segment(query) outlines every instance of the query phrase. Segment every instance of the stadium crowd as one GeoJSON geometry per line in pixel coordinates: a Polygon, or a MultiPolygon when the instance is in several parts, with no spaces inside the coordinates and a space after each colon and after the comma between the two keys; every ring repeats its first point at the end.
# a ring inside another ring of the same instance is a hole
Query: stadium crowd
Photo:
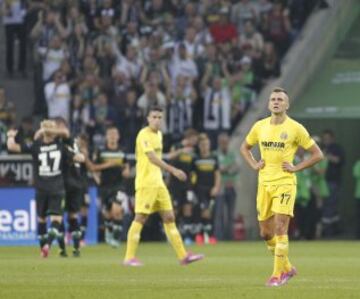
{"type": "MultiPolygon", "coordinates": [[[[26,48],[31,50],[31,67],[34,71],[35,100],[34,113],[42,118],[62,117],[68,123],[72,136],[85,135],[89,145],[89,152],[95,152],[106,144],[106,131],[109,126],[115,126],[120,132],[120,143],[125,153],[133,153],[137,134],[144,124],[149,107],[157,105],[163,108],[165,120],[163,126],[165,152],[177,151],[179,145],[183,148],[193,147],[195,153],[199,137],[193,129],[207,134],[210,142],[210,150],[217,150],[220,159],[218,169],[222,177],[221,191],[213,194],[224,198],[215,208],[215,233],[221,238],[232,238],[231,228],[235,199],[233,184],[238,170],[230,167],[234,161],[235,153],[228,153],[228,136],[250,106],[256,104],[256,95],[264,84],[280,74],[280,63],[290,45],[296,38],[317,1],[297,0],[272,1],[268,0],[204,0],[198,1],[176,0],[122,0],[34,1],[2,0],[3,18],[6,34],[7,71],[9,76],[14,76],[14,36],[20,40],[19,63],[18,70],[26,77],[26,48]],[[188,141],[196,134],[196,142],[188,141]]],[[[4,91],[0,89],[1,121],[1,132],[5,132],[14,124],[15,114],[13,106],[5,101],[4,91]]],[[[31,116],[22,120],[17,138],[30,144],[34,133],[31,116]]],[[[188,217],[189,211],[186,207],[178,211],[183,222],[182,230],[185,235],[190,223],[188,217]]],[[[133,196],[133,186],[130,178],[127,189],[128,196],[133,196]]],[[[185,150],[174,159],[188,158],[185,150]]],[[[206,137],[200,134],[200,141],[206,149],[206,137]]],[[[210,224],[204,220],[204,227],[210,224]]],[[[189,200],[193,195],[186,194],[189,200]]]]}

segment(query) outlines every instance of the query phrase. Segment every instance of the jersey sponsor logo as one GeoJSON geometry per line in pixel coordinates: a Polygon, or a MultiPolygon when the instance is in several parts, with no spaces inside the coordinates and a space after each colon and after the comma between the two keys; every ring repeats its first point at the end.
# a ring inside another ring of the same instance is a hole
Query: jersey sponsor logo
{"type": "Polygon", "coordinates": [[[265,151],[266,150],[281,150],[285,148],[285,142],[280,142],[266,141],[262,141],[261,144],[265,151]]]}
{"type": "Polygon", "coordinates": [[[196,167],[199,171],[210,172],[214,170],[215,168],[215,161],[211,159],[205,159],[201,160],[197,160],[195,163],[196,167]]]}

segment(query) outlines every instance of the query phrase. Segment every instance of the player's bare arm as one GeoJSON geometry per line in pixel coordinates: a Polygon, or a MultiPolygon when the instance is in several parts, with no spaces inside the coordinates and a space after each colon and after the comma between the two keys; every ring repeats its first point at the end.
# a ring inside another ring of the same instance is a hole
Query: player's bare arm
{"type": "Polygon", "coordinates": [[[257,161],[253,156],[251,151],[252,147],[253,146],[249,145],[245,140],[241,145],[240,151],[242,155],[251,168],[257,171],[265,167],[265,161],[261,159],[262,160],[257,161]]]}
{"type": "Polygon", "coordinates": [[[283,162],[282,167],[283,170],[292,173],[300,171],[304,169],[312,166],[320,161],[324,158],[324,156],[321,150],[317,144],[312,145],[307,151],[310,152],[311,156],[307,159],[303,160],[303,161],[296,165],[292,165],[291,163],[287,162],[283,162]]]}
{"type": "Polygon", "coordinates": [[[219,195],[221,188],[221,175],[219,170],[218,170],[216,171],[215,172],[215,183],[213,187],[210,192],[210,195],[213,197],[217,197],[215,196],[219,195]]]}
{"type": "Polygon", "coordinates": [[[16,144],[15,138],[18,132],[17,130],[11,129],[7,132],[7,147],[9,151],[16,153],[20,153],[21,151],[21,147],[17,142],[16,144]]]}
{"type": "Polygon", "coordinates": [[[122,172],[122,176],[125,178],[129,178],[131,174],[130,167],[129,163],[125,163],[124,168],[122,172]]]}
{"type": "Polygon", "coordinates": [[[160,159],[156,156],[155,152],[151,151],[146,153],[151,163],[170,173],[180,180],[181,181],[186,181],[187,177],[185,173],[183,171],[172,166],[160,159]]]}

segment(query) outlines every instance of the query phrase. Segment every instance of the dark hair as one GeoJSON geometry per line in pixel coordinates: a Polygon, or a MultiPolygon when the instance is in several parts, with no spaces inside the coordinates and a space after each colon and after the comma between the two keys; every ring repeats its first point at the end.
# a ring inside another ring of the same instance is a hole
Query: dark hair
{"type": "Polygon", "coordinates": [[[163,112],[163,108],[157,105],[153,105],[155,106],[151,106],[148,111],[148,114],[146,115],[150,115],[150,113],[154,111],[159,112],[163,112]]]}
{"type": "Polygon", "coordinates": [[[332,137],[336,136],[335,135],[334,131],[330,129],[325,129],[322,133],[322,135],[330,135],[332,137]]]}
{"type": "Polygon", "coordinates": [[[278,92],[282,92],[286,94],[287,95],[288,95],[287,91],[284,89],[280,87],[276,87],[271,91],[277,93],[278,92]]]}
{"type": "Polygon", "coordinates": [[[107,131],[109,130],[116,129],[119,133],[119,130],[117,126],[113,124],[108,124],[110,125],[107,125],[105,130],[107,131]]]}

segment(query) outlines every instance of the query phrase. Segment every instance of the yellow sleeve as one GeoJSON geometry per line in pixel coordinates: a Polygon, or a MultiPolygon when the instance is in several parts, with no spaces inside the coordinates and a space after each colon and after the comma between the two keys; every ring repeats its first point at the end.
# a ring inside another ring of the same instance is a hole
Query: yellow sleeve
{"type": "Polygon", "coordinates": [[[258,143],[258,123],[259,122],[255,123],[246,137],[246,139],[245,139],[247,143],[248,144],[252,146],[258,143]]]}
{"type": "Polygon", "coordinates": [[[311,137],[307,130],[306,131],[305,127],[300,124],[298,128],[297,139],[297,144],[306,150],[308,149],[315,144],[315,142],[311,137]]]}
{"type": "Polygon", "coordinates": [[[151,138],[148,133],[142,132],[139,137],[138,141],[138,145],[140,148],[142,152],[146,153],[154,151],[154,149],[151,142],[151,138]]]}

